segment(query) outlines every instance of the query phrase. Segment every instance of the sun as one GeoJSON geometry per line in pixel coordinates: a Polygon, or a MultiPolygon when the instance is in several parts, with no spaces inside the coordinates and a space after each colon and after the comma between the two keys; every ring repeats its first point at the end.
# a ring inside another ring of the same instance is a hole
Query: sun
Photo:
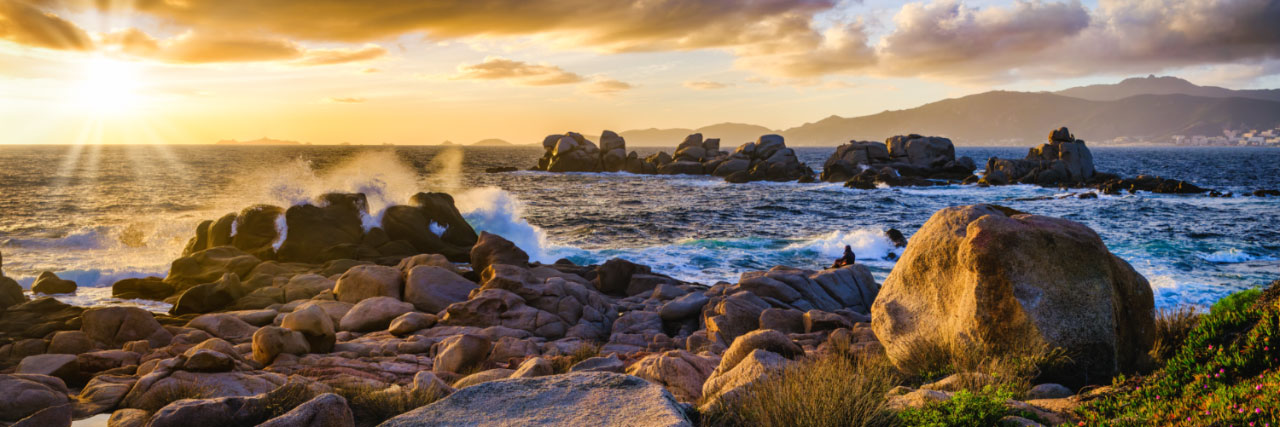
{"type": "Polygon", "coordinates": [[[83,110],[92,114],[112,116],[132,113],[139,107],[142,100],[139,91],[141,84],[141,77],[138,66],[134,63],[105,57],[95,57],[84,64],[82,77],[73,90],[74,104],[83,110]]]}

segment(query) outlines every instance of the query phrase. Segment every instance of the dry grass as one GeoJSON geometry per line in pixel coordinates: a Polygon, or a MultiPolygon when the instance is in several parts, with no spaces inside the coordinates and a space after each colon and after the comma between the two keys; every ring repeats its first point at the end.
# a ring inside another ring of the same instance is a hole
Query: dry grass
{"type": "Polygon", "coordinates": [[[375,426],[393,417],[429,404],[441,399],[445,395],[431,391],[420,391],[395,388],[381,389],[370,387],[358,387],[354,388],[339,388],[334,391],[346,399],[355,419],[355,425],[360,427],[369,426],[375,426]]]}
{"type": "MultiPolygon", "coordinates": [[[[938,380],[957,373],[977,373],[986,375],[960,375],[955,385],[955,389],[980,390],[987,386],[993,386],[1013,392],[1016,396],[1020,396],[1031,387],[1031,382],[1048,372],[1060,371],[1071,363],[1071,359],[1063,349],[1053,348],[1041,342],[1028,340],[1016,345],[1002,345],[1002,349],[984,352],[971,349],[955,349],[943,344],[925,341],[914,341],[905,353],[910,356],[898,361],[897,368],[910,377],[910,383],[923,384],[938,380]]],[[[974,348],[985,348],[984,344],[978,344],[974,348]]]]}
{"type": "Polygon", "coordinates": [[[584,343],[573,350],[570,354],[553,358],[552,362],[556,373],[567,373],[572,366],[587,359],[600,356],[601,347],[599,345],[592,343],[584,343]]]}
{"type": "Polygon", "coordinates": [[[217,395],[213,388],[197,383],[177,383],[172,386],[165,387],[153,392],[147,394],[144,400],[137,405],[138,409],[142,409],[153,413],[173,402],[186,399],[206,399],[214,397],[217,395]]]}
{"type": "Polygon", "coordinates": [[[1162,364],[1176,353],[1188,336],[1190,332],[1199,322],[1201,315],[1192,307],[1184,307],[1173,309],[1161,309],[1156,312],[1155,321],[1155,341],[1150,353],[1152,357],[1158,364],[1162,364]]]}
{"type": "Polygon", "coordinates": [[[308,388],[306,384],[294,382],[289,382],[268,393],[263,403],[263,413],[259,418],[258,423],[263,422],[281,416],[315,398],[318,394],[314,391],[308,388]]]}
{"type": "Polygon", "coordinates": [[[894,424],[895,418],[885,407],[887,391],[901,382],[901,377],[883,356],[845,357],[835,352],[819,358],[804,360],[793,364],[768,378],[749,385],[738,398],[720,403],[703,414],[703,426],[878,426],[894,424]]]}

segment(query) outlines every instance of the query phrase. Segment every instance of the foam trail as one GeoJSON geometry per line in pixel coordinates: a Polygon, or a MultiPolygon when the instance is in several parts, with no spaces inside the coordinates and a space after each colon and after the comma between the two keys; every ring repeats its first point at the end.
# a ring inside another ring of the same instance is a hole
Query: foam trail
{"type": "Polygon", "coordinates": [[[816,252],[828,258],[834,259],[842,256],[846,245],[851,247],[858,259],[884,259],[889,252],[899,256],[902,248],[897,248],[885,234],[883,230],[877,229],[860,229],[848,231],[835,231],[819,237],[787,246],[786,250],[807,250],[816,252]]]}
{"type": "Polygon", "coordinates": [[[485,231],[502,236],[530,255],[531,260],[547,263],[555,262],[556,257],[550,254],[546,234],[543,230],[527,222],[522,216],[522,208],[520,202],[508,192],[494,187],[487,187],[468,191],[455,197],[455,202],[467,222],[478,231],[485,231]]]}
{"type": "Polygon", "coordinates": [[[1239,263],[1251,261],[1272,261],[1276,259],[1269,257],[1260,257],[1235,249],[1218,251],[1208,254],[1201,253],[1196,255],[1200,258],[1213,263],[1239,263]]]}

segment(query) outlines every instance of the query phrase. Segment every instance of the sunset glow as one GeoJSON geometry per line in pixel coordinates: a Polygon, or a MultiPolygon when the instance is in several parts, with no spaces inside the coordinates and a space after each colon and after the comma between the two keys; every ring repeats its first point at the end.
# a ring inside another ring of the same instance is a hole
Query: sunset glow
{"type": "Polygon", "coordinates": [[[936,100],[995,90],[1050,91],[1150,74],[1179,76],[1203,85],[1251,88],[1275,86],[1280,65],[1275,3],[1264,0],[1200,0],[1184,2],[932,0],[905,4],[888,0],[596,1],[565,0],[452,2],[396,0],[370,6],[346,1],[280,2],[194,0],[178,2],[1,0],[0,11],[0,127],[19,130],[2,141],[13,144],[74,143],[79,133],[63,122],[85,114],[117,119],[144,119],[167,129],[164,143],[209,143],[222,139],[252,139],[264,136],[324,144],[436,144],[446,140],[465,143],[492,137],[532,144],[542,135],[567,129],[696,128],[723,122],[746,123],[782,130],[832,116],[851,117],[918,106],[936,100]],[[363,123],[359,129],[331,125],[340,117],[363,123]]]}

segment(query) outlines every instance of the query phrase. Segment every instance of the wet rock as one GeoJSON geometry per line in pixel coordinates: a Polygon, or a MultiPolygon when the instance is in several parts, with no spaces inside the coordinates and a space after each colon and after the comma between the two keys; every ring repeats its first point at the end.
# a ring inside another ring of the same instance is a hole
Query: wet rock
{"type": "Polygon", "coordinates": [[[495,381],[461,389],[442,400],[391,419],[383,426],[485,425],[496,424],[527,425],[551,424],[558,425],[633,426],[692,426],[671,394],[661,387],[632,376],[612,373],[593,372],[495,381]]]}
{"type": "Polygon", "coordinates": [[[251,270],[262,261],[258,258],[234,247],[226,246],[219,246],[196,252],[173,261],[168,276],[163,280],[173,285],[179,290],[185,290],[189,287],[204,283],[209,283],[217,281],[228,273],[232,273],[239,277],[247,277],[251,270]]]}
{"type": "Polygon", "coordinates": [[[143,299],[160,301],[174,294],[175,290],[172,285],[163,281],[163,279],[156,277],[147,277],[145,278],[133,278],[125,279],[115,282],[112,286],[112,297],[123,299],[143,299]]]}
{"type": "Polygon", "coordinates": [[[935,214],[915,235],[873,305],[871,323],[892,361],[902,360],[915,345],[941,345],[961,351],[1007,352],[1039,343],[1073,350],[1073,365],[1058,373],[1045,373],[1054,381],[1069,381],[1079,385],[1109,381],[1114,373],[1136,369],[1147,364],[1154,331],[1152,290],[1146,280],[1127,263],[1109,252],[1097,234],[1077,222],[1026,214],[994,205],[974,205],[943,209],[935,214]],[[959,295],[979,295],[977,301],[959,295]]]}
{"type": "Polygon", "coordinates": [[[492,264],[504,264],[521,267],[528,266],[529,256],[513,243],[498,235],[485,232],[481,232],[478,240],[471,250],[470,257],[473,271],[482,272],[492,264]]]}
{"type": "Polygon", "coordinates": [[[32,292],[37,293],[50,295],[55,294],[61,294],[74,293],[78,287],[74,281],[62,279],[52,272],[48,271],[43,271],[32,284],[32,292]]]}
{"type": "Polygon", "coordinates": [[[285,239],[280,245],[277,256],[281,261],[294,262],[319,263],[330,260],[324,254],[333,252],[331,248],[361,244],[365,234],[361,218],[368,210],[365,194],[355,193],[330,193],[320,196],[318,201],[320,206],[310,204],[294,205],[284,212],[287,235],[285,239]]]}
{"type": "Polygon", "coordinates": [[[0,311],[9,307],[20,304],[28,300],[20,284],[14,280],[0,274],[0,311]]]}

